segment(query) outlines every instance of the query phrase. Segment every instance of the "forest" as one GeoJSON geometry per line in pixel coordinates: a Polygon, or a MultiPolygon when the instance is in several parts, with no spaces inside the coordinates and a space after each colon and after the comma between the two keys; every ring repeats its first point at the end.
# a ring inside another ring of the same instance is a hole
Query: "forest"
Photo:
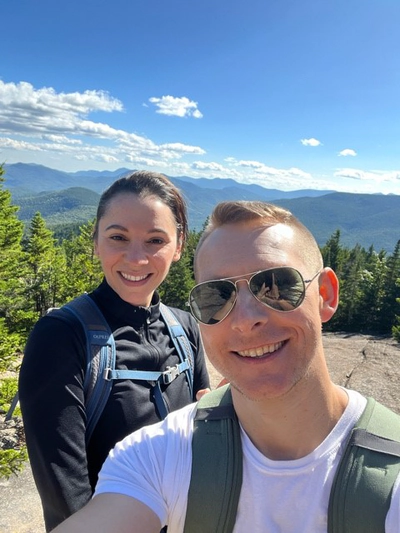
{"type": "MultiPolygon", "coordinates": [[[[71,229],[65,228],[49,229],[41,213],[37,211],[26,228],[18,217],[18,207],[12,204],[11,194],[4,186],[3,169],[0,165],[0,373],[18,367],[27,337],[35,322],[51,307],[58,307],[83,292],[89,292],[99,284],[102,278],[100,264],[93,252],[92,237],[93,221],[71,229]]],[[[367,250],[358,245],[351,249],[342,246],[338,229],[321,249],[324,265],[333,268],[338,276],[340,284],[340,304],[332,320],[323,326],[326,331],[341,331],[382,335],[391,335],[400,343],[400,239],[391,255],[382,250],[376,251],[372,245],[367,250]]],[[[174,264],[168,277],[160,288],[161,299],[168,305],[186,309],[187,296],[194,283],[192,266],[193,256],[201,232],[191,231],[184,253],[180,261],[174,264]]],[[[0,414],[5,413],[17,387],[15,377],[0,380],[0,414]]],[[[0,450],[0,477],[18,467],[18,457],[12,455],[13,449],[5,458],[4,451],[0,450]]]]}

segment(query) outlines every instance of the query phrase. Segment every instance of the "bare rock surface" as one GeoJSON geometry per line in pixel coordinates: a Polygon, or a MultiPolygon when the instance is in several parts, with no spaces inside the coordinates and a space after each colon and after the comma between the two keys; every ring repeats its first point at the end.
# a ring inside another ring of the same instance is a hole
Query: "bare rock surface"
{"type": "MultiPolygon", "coordinates": [[[[400,345],[391,338],[354,334],[325,333],[324,338],[324,344],[327,362],[333,381],[343,386],[360,391],[364,395],[373,397],[400,414],[400,345]]],[[[27,464],[23,472],[17,476],[13,476],[8,480],[0,480],[0,533],[40,533],[44,531],[40,502],[33,480],[29,464],[27,464]]],[[[216,388],[221,378],[220,374],[209,364],[212,386],[216,388]]]]}

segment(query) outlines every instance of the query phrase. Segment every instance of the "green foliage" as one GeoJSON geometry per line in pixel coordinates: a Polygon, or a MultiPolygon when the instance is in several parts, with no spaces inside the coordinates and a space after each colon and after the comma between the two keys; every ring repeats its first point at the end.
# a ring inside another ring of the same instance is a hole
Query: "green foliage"
{"type": "Polygon", "coordinates": [[[194,231],[190,231],[188,237],[186,244],[180,260],[172,265],[168,275],[160,287],[159,291],[162,301],[167,305],[187,310],[188,295],[194,284],[193,261],[194,253],[201,234],[194,231]]]}
{"type": "Polygon", "coordinates": [[[22,353],[22,348],[24,341],[24,336],[18,333],[10,333],[8,329],[5,324],[5,320],[0,318],[0,372],[7,370],[12,369],[17,365],[17,356],[22,353]]]}
{"type": "Polygon", "coordinates": [[[80,234],[81,228],[83,224],[81,223],[68,223],[66,224],[58,224],[49,226],[52,231],[56,240],[58,244],[62,244],[63,240],[70,240],[74,237],[78,236],[80,234]]]}
{"type": "MultiPolygon", "coordinates": [[[[28,458],[26,448],[22,439],[22,428],[20,432],[18,445],[12,449],[0,449],[0,479],[5,478],[9,478],[12,474],[16,474],[22,470],[28,458]]],[[[7,378],[0,381],[0,413],[6,413],[17,390],[17,378],[7,378]]],[[[20,411],[18,407],[15,412],[15,415],[20,416],[20,411]]]]}
{"type": "Polygon", "coordinates": [[[20,449],[14,449],[0,450],[0,479],[3,478],[8,479],[11,475],[16,474],[22,471],[28,458],[27,452],[25,447],[20,449]]]}
{"type": "Polygon", "coordinates": [[[360,332],[380,334],[397,334],[396,322],[400,320],[400,241],[396,246],[393,255],[388,255],[383,250],[378,253],[374,251],[372,245],[367,251],[357,244],[351,251],[340,245],[340,232],[337,231],[322,249],[325,265],[334,268],[338,276],[340,284],[340,300],[338,309],[332,320],[324,325],[325,330],[360,332]]]}
{"type": "Polygon", "coordinates": [[[99,199],[99,194],[86,188],[74,187],[62,191],[42,193],[29,197],[24,197],[19,199],[20,209],[19,216],[22,221],[31,220],[35,213],[39,210],[49,227],[56,224],[67,223],[73,221],[79,223],[84,223],[94,217],[99,199]]]}
{"type": "Polygon", "coordinates": [[[393,326],[392,331],[392,335],[395,340],[400,343],[400,325],[398,326],[393,326]]]}
{"type": "Polygon", "coordinates": [[[93,290],[103,279],[103,275],[100,262],[94,253],[93,238],[92,236],[94,224],[93,220],[81,226],[79,234],[74,236],[68,240],[64,240],[62,244],[66,260],[66,267],[67,275],[64,288],[62,295],[64,302],[80,294],[93,290]]]}
{"type": "Polygon", "coordinates": [[[3,189],[4,181],[2,168],[0,166],[0,318],[4,318],[6,327],[13,331],[18,330],[18,324],[14,317],[17,310],[23,307],[24,273],[24,255],[21,246],[21,242],[23,231],[23,224],[18,219],[16,215],[18,208],[11,204],[11,196],[9,191],[3,189]]]}
{"type": "Polygon", "coordinates": [[[56,244],[52,231],[47,228],[45,222],[40,213],[36,213],[32,219],[24,245],[26,256],[26,266],[27,270],[26,279],[26,296],[30,306],[38,316],[43,316],[50,307],[56,307],[61,303],[60,298],[62,290],[65,284],[66,270],[65,258],[62,248],[56,244]]]}
{"type": "MultiPolygon", "coordinates": [[[[3,378],[0,382],[0,412],[6,413],[9,409],[12,401],[14,397],[17,392],[18,384],[17,378],[3,378]]],[[[16,416],[20,415],[20,411],[18,407],[15,412],[16,416]]]]}

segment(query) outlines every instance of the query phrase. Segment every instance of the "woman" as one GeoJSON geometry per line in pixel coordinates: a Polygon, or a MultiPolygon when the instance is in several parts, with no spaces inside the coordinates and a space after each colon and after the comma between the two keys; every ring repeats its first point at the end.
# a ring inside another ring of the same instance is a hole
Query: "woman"
{"type": "MultiPolygon", "coordinates": [[[[19,379],[19,391],[27,444],[33,474],[42,502],[46,528],[48,532],[91,499],[101,465],[115,443],[136,429],[159,420],[160,416],[152,396],[153,382],[124,379],[114,381],[109,398],[87,445],[85,441],[86,417],[83,385],[85,374],[86,348],[85,332],[77,319],[67,322],[50,313],[39,320],[28,339],[19,379]]],[[[185,204],[179,192],[165,176],[148,172],[136,172],[128,177],[119,179],[104,192],[99,203],[94,231],[94,248],[103,268],[104,280],[89,296],[102,312],[114,336],[116,347],[116,369],[163,371],[181,362],[160,311],[160,300],[157,289],[167,275],[172,262],[179,260],[188,230],[185,204]]],[[[175,410],[191,402],[210,385],[198,328],[188,313],[174,308],[173,312],[185,331],[194,352],[193,396],[191,398],[185,372],[163,387],[162,396],[169,410],[175,410]]]]}

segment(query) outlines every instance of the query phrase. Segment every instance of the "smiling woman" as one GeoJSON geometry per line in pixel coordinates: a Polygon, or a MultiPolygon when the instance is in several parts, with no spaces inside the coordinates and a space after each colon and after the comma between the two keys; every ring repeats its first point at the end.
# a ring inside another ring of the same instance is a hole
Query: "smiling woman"
{"type": "MultiPolygon", "coordinates": [[[[47,532],[90,500],[101,466],[114,444],[130,433],[163,417],[156,395],[156,383],[134,379],[118,379],[113,382],[110,395],[90,439],[86,442],[88,415],[85,404],[86,337],[81,324],[73,315],[67,321],[51,313],[39,320],[29,337],[20,373],[19,391],[28,449],[33,473],[42,501],[47,532]]],[[[187,233],[186,206],[179,191],[162,175],[149,172],[136,172],[115,182],[100,198],[94,233],[94,247],[103,267],[104,281],[88,296],[100,310],[112,331],[116,346],[116,370],[161,373],[178,366],[180,359],[160,308],[160,299],[157,289],[167,275],[172,262],[179,260],[187,233]]],[[[174,308],[173,315],[183,327],[194,354],[193,393],[184,372],[178,373],[170,383],[157,383],[164,404],[171,412],[193,401],[199,391],[210,386],[197,324],[188,313],[174,308]]]]}
{"type": "Polygon", "coordinates": [[[165,278],[172,262],[179,260],[187,227],[186,220],[182,215],[182,206],[174,212],[157,194],[152,193],[147,183],[143,190],[139,180],[135,184],[135,188],[121,187],[117,181],[115,192],[107,202],[105,210],[102,203],[95,230],[95,252],[99,257],[107,282],[120,296],[125,301],[137,306],[149,306],[155,290],[165,278]],[[139,195],[135,190],[141,191],[139,195]]]}

